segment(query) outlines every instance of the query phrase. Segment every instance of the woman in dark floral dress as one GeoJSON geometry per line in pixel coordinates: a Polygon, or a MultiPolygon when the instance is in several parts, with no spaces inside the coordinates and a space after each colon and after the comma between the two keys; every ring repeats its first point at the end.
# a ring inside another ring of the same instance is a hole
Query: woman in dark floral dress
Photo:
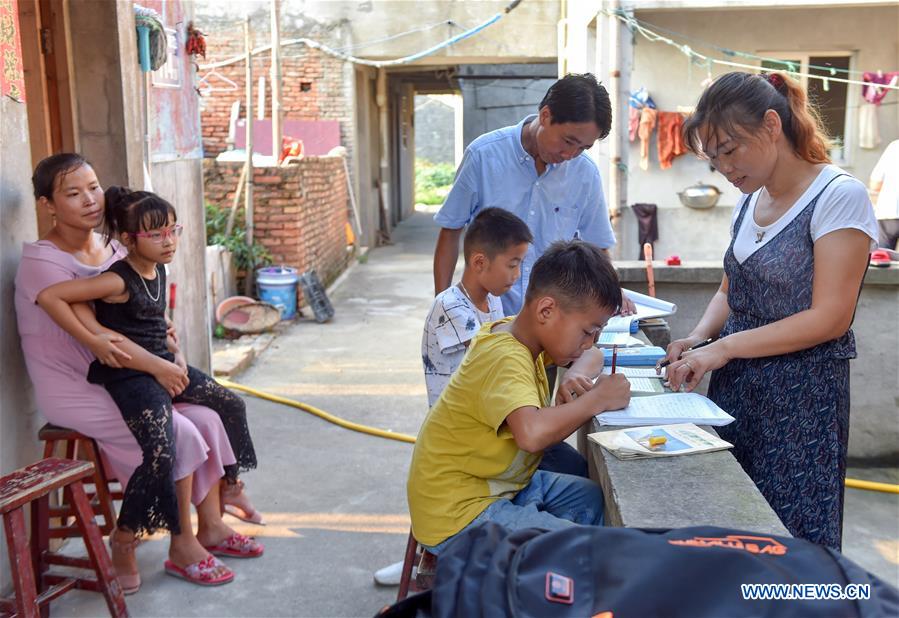
{"type": "Polygon", "coordinates": [[[701,320],[689,336],[668,345],[669,379],[673,389],[693,390],[707,371],[713,371],[708,396],[737,419],[720,431],[721,437],[734,443],[734,455],[792,534],[839,550],[841,543],[844,480],[849,429],[849,360],[856,357],[855,339],[850,328],[871,249],[876,246],[877,224],[864,184],[830,163],[828,140],[800,85],[780,73],[762,75],[734,72],[718,78],[705,92],[683,130],[692,151],[703,156],[746,196],[735,208],[730,245],[724,257],[725,277],[701,320]],[[719,337],[715,343],[689,352],[688,348],[711,337],[719,337]]]}

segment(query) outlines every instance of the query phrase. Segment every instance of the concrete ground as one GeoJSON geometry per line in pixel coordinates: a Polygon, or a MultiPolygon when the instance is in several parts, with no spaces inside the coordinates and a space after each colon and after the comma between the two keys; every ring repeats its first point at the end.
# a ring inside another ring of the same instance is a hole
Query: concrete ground
{"type": "MultiPolygon", "coordinates": [[[[266,556],[257,560],[228,560],[237,575],[235,582],[222,588],[199,588],[163,574],[167,543],[165,537],[153,538],[137,550],[144,587],[126,600],[133,616],[301,616],[305,617],[370,616],[395,598],[396,588],[379,588],[372,583],[373,570],[402,558],[409,526],[405,497],[405,477],[413,446],[342,429],[304,412],[251,397],[246,397],[260,468],[243,476],[255,503],[264,513],[269,525],[260,528],[229,519],[240,532],[256,535],[266,546],[266,556]]],[[[437,230],[428,214],[417,214],[396,228],[393,245],[376,249],[352,269],[330,297],[337,313],[332,322],[321,325],[307,318],[287,329],[237,382],[310,404],[348,420],[414,436],[426,412],[426,398],[420,360],[420,331],[432,297],[431,259],[437,230]]],[[[899,496],[849,490],[846,497],[845,551],[854,561],[899,585],[899,496]]],[[[105,616],[103,599],[91,592],[73,592],[52,604],[55,616],[105,616]]],[[[896,471],[853,470],[851,476],[897,483],[896,471]]]]}

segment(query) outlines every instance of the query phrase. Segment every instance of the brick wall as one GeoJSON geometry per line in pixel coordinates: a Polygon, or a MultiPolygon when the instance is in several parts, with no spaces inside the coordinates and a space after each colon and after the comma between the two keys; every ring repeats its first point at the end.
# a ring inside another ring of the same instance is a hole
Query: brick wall
{"type": "MultiPolygon", "coordinates": [[[[284,118],[300,120],[336,120],[340,122],[341,143],[352,155],[354,142],[352,87],[353,69],[341,60],[302,45],[294,45],[282,48],[282,106],[284,118]]],[[[215,90],[200,99],[204,151],[206,157],[214,157],[226,149],[231,109],[234,102],[241,101],[240,118],[245,118],[245,67],[242,61],[215,69],[217,73],[236,84],[236,90],[226,90],[228,83],[208,71],[198,72],[198,80],[205,76],[215,90]]],[[[231,28],[218,32],[210,41],[207,56],[209,62],[225,60],[243,52],[243,35],[240,29],[231,28]]],[[[258,81],[260,76],[266,77],[264,118],[271,118],[270,51],[254,56],[253,72],[254,76],[254,116],[258,118],[258,81]]],[[[292,38],[294,33],[282,32],[282,40],[292,38]]],[[[268,44],[267,38],[260,38],[255,45],[268,44]]]]}
{"type": "MultiPolygon", "coordinates": [[[[314,269],[327,287],[348,265],[348,253],[346,249],[347,197],[346,175],[341,157],[306,157],[296,164],[284,167],[255,167],[253,191],[255,241],[265,246],[272,255],[274,264],[294,267],[300,272],[314,269]]],[[[205,193],[207,201],[222,208],[230,208],[243,164],[239,162],[217,162],[208,158],[204,161],[205,193]]],[[[298,293],[298,300],[302,303],[302,289],[298,293]]]]}

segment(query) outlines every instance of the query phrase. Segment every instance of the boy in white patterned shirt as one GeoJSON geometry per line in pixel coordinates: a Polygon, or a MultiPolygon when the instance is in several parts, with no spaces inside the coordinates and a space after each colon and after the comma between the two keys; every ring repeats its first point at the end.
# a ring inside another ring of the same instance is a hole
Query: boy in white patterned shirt
{"type": "Polygon", "coordinates": [[[463,243],[465,267],[461,281],[437,295],[425,323],[422,341],[422,356],[430,408],[434,405],[456,369],[461,363],[470,341],[484,324],[504,318],[500,296],[512,287],[521,274],[521,263],[533,238],[526,224],[517,216],[502,208],[486,208],[477,215],[466,231],[463,243]]]}

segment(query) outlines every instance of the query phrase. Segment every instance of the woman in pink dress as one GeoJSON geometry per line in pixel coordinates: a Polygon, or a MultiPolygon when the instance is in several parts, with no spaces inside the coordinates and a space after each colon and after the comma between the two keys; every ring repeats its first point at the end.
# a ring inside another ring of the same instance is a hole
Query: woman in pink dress
{"type": "MultiPolygon", "coordinates": [[[[175,377],[153,363],[148,352],[121,337],[107,338],[99,349],[89,350],[56,325],[35,302],[37,295],[45,288],[57,282],[97,275],[126,254],[118,243],[107,244],[92,230],[101,223],[104,205],[103,191],[91,166],[77,154],[60,154],[47,158],[37,165],[33,178],[36,198],[55,216],[55,226],[42,240],[25,244],[15,283],[15,302],[19,333],[29,375],[34,385],[38,408],[50,422],[79,431],[95,439],[116,477],[125,486],[141,460],[141,450],[106,389],[86,382],[87,369],[95,356],[120,363],[152,373],[164,385],[175,385],[175,377]]],[[[172,537],[168,557],[198,584],[225,583],[234,577],[229,568],[209,555],[205,547],[226,548],[229,556],[252,550],[253,541],[236,533],[221,520],[219,488],[226,467],[237,462],[219,417],[207,407],[179,406],[173,417],[176,457],[174,473],[181,508],[189,516],[191,502],[197,506],[199,526],[196,536],[189,525],[172,537]]],[[[132,533],[117,529],[112,535],[112,559],[123,587],[128,593],[138,590],[140,581],[133,550],[137,543],[132,533]]],[[[78,315],[83,319],[91,312],[85,307],[78,315]]],[[[248,506],[244,496],[237,501],[248,506]]]]}

